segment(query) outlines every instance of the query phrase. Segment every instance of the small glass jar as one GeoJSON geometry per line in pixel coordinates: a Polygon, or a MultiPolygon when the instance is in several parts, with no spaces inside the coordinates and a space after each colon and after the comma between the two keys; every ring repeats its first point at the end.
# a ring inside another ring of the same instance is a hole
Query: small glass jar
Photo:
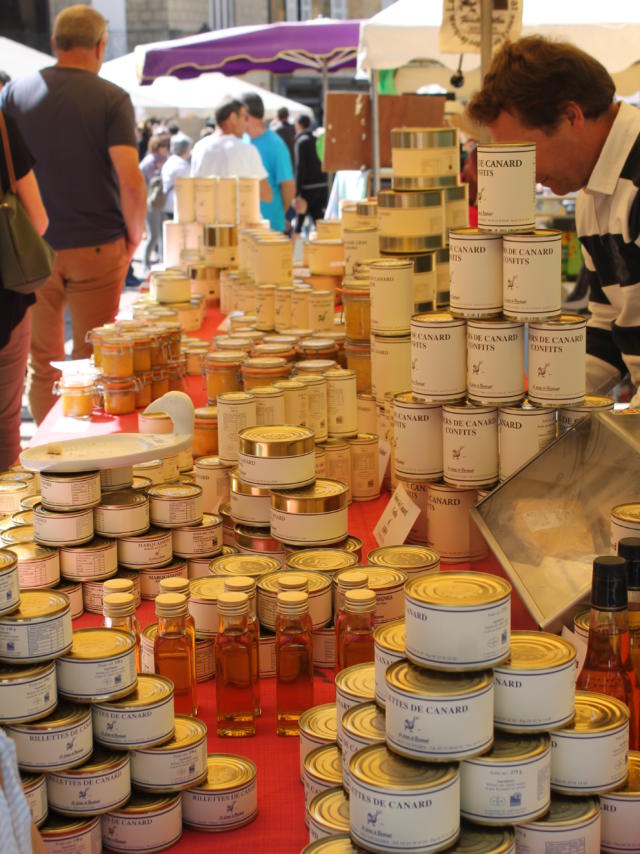
{"type": "Polygon", "coordinates": [[[343,310],[346,327],[346,336],[349,341],[355,341],[368,342],[370,338],[370,320],[371,302],[369,288],[364,289],[362,280],[352,280],[346,279],[343,284],[342,297],[343,310]]]}
{"type": "Polygon", "coordinates": [[[205,456],[214,456],[218,454],[218,423],[217,408],[213,406],[196,408],[194,414],[193,453],[194,458],[205,456]]]}
{"type": "Polygon", "coordinates": [[[347,339],[344,349],[346,356],[347,368],[354,371],[356,375],[357,392],[368,392],[371,388],[371,350],[370,345],[362,342],[353,342],[347,339]]]}
{"type": "Polygon", "coordinates": [[[169,360],[176,360],[180,358],[181,354],[181,348],[182,326],[180,322],[176,320],[165,320],[162,324],[168,335],[168,344],[169,360]]]}
{"type": "Polygon", "coordinates": [[[217,351],[241,350],[248,355],[251,351],[253,344],[252,339],[241,336],[218,336],[213,338],[213,345],[217,351]]]}
{"type": "Polygon", "coordinates": [[[326,331],[317,335],[314,332],[314,337],[322,337],[329,338],[335,342],[338,348],[336,359],[341,368],[347,368],[346,359],[346,355],[344,349],[346,339],[346,335],[343,329],[341,328],[333,331],[326,331]]]}
{"type": "Polygon", "coordinates": [[[170,360],[168,365],[169,379],[169,389],[171,390],[184,391],[185,386],[184,382],[184,378],[186,374],[186,356],[180,356],[179,358],[170,360]]]}
{"type": "Polygon", "coordinates": [[[64,375],[53,384],[53,393],[61,396],[63,415],[67,417],[84,418],[89,418],[96,401],[96,395],[93,377],[82,375],[65,377],[64,375]]]}
{"type": "Polygon", "coordinates": [[[301,339],[297,344],[298,361],[310,359],[328,359],[337,360],[338,346],[331,338],[316,338],[310,337],[301,339]]]}
{"type": "Polygon", "coordinates": [[[232,332],[236,332],[246,327],[255,328],[257,321],[257,316],[254,314],[243,314],[241,315],[234,315],[230,317],[230,329],[232,332]]]}
{"type": "Polygon", "coordinates": [[[246,359],[241,366],[241,370],[243,386],[244,391],[248,391],[253,388],[270,384],[289,377],[291,369],[290,363],[285,358],[274,356],[263,356],[246,359]]]}
{"type": "Polygon", "coordinates": [[[189,343],[185,345],[183,341],[184,351],[186,358],[186,371],[188,376],[201,376],[205,358],[209,350],[208,344],[204,342],[196,344],[189,343]]]}
{"type": "Polygon", "coordinates": [[[128,335],[133,344],[133,364],[135,373],[142,373],[150,370],[152,366],[151,358],[152,346],[152,339],[150,335],[142,331],[136,332],[129,332],[128,335]]]}
{"type": "Polygon", "coordinates": [[[134,377],[131,376],[126,378],[103,378],[104,411],[108,414],[113,415],[122,415],[134,412],[136,408],[136,382],[134,377]]]}
{"type": "Polygon", "coordinates": [[[152,336],[151,363],[152,368],[167,365],[169,358],[169,344],[170,334],[162,325],[155,325],[149,328],[149,332],[152,336]]]}
{"type": "Polygon", "coordinates": [[[114,322],[103,326],[94,328],[88,331],[85,340],[91,343],[93,347],[94,366],[101,367],[102,363],[102,355],[101,344],[104,336],[117,334],[117,328],[114,322]]]}
{"type": "Polygon", "coordinates": [[[102,338],[101,347],[102,367],[103,373],[106,377],[115,378],[124,378],[131,377],[134,371],[133,343],[128,337],[122,336],[111,336],[102,338]]]}
{"type": "Polygon", "coordinates": [[[260,342],[254,345],[252,355],[256,357],[273,356],[283,358],[290,363],[294,362],[296,358],[296,352],[295,347],[290,345],[286,342],[283,344],[273,342],[269,343],[260,342]]]}
{"type": "Polygon", "coordinates": [[[215,351],[208,354],[205,359],[203,374],[206,381],[207,398],[209,402],[215,402],[220,394],[241,390],[240,367],[247,356],[243,350],[228,350],[226,351],[215,351]]]}
{"type": "Polygon", "coordinates": [[[137,409],[146,408],[152,401],[152,387],[151,389],[152,378],[151,371],[138,374],[136,374],[135,404],[137,409]]]}
{"type": "Polygon", "coordinates": [[[169,390],[169,371],[168,367],[156,367],[151,373],[151,394],[152,400],[155,400],[167,393],[169,390]]]}

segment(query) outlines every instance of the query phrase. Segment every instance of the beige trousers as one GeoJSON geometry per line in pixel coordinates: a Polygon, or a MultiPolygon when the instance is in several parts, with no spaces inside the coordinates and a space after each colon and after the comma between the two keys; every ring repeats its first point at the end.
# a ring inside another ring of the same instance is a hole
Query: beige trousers
{"type": "Polygon", "coordinates": [[[20,431],[22,400],[25,377],[25,371],[29,349],[31,308],[28,308],[22,320],[12,331],[9,341],[0,351],[0,470],[5,470],[17,460],[20,449],[20,431]]]}
{"type": "Polygon", "coordinates": [[[36,423],[40,424],[56,400],[51,389],[62,373],[50,365],[50,361],[61,361],[65,360],[64,343],[64,316],[67,303],[70,309],[73,338],[72,359],[88,358],[92,351],[91,344],[85,341],[88,330],[114,320],[118,310],[120,296],[129,264],[124,237],[110,243],[58,251],[51,276],[37,293],[35,305],[31,308],[31,343],[27,383],[30,409],[36,423]]]}

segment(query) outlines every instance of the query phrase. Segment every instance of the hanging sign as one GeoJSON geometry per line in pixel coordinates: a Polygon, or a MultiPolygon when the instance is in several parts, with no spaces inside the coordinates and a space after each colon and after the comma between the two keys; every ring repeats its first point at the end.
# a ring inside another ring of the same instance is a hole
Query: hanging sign
{"type": "MultiPolygon", "coordinates": [[[[439,42],[439,51],[449,53],[480,53],[482,0],[443,0],[443,11],[439,42]]],[[[492,44],[494,50],[508,40],[515,40],[520,37],[522,24],[522,0],[493,0],[492,27],[492,44]]]]}

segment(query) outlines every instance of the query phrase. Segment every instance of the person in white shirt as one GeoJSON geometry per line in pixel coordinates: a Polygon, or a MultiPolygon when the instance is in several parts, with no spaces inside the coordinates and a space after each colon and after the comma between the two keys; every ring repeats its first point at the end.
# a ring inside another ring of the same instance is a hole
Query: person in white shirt
{"type": "Polygon", "coordinates": [[[174,211],[175,181],[177,177],[188,177],[190,173],[190,166],[189,159],[192,141],[186,134],[179,132],[170,139],[170,155],[163,165],[161,171],[163,190],[166,198],[163,212],[172,217],[174,211]]]}
{"type": "Polygon", "coordinates": [[[256,177],[260,179],[260,200],[267,202],[272,201],[272,191],[268,181],[268,174],[257,149],[242,139],[247,127],[247,108],[239,101],[227,97],[217,108],[215,112],[216,129],[214,133],[202,138],[194,145],[191,160],[191,175],[195,177],[207,177],[211,176],[224,177],[256,177]]]}

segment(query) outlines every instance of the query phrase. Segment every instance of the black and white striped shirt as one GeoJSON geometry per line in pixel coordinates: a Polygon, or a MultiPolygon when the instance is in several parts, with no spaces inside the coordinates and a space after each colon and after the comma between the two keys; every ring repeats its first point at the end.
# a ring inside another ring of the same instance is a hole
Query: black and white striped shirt
{"type": "Polygon", "coordinates": [[[640,110],[622,102],[586,187],[578,195],[576,214],[577,233],[581,241],[590,289],[589,306],[591,313],[587,334],[587,390],[591,392],[604,391],[628,370],[635,385],[640,386],[640,110]]]}

